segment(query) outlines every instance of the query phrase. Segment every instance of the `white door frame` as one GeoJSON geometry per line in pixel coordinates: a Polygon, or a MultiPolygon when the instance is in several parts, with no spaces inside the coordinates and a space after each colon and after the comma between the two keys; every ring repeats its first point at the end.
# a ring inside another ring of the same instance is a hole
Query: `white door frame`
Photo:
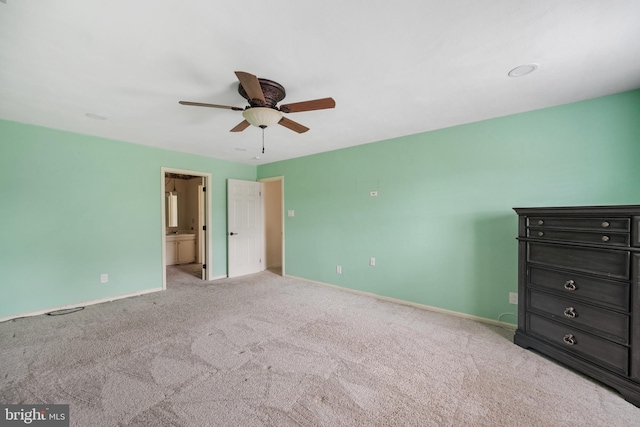
{"type": "MultiPolygon", "coordinates": [[[[282,263],[282,276],[285,277],[285,205],[284,200],[285,196],[284,189],[284,176],[277,176],[271,177],[258,179],[258,182],[262,182],[281,181],[281,189],[282,219],[281,217],[282,225],[282,233],[281,237],[282,241],[282,257],[281,255],[282,263]]],[[[264,227],[265,237],[265,249],[264,253],[266,254],[266,226],[264,227]]],[[[263,200],[264,203],[264,197],[263,200]]]]}
{"type": "Polygon", "coordinates": [[[205,249],[203,264],[206,264],[205,274],[206,280],[211,280],[211,274],[213,266],[212,259],[212,195],[211,187],[212,177],[211,173],[166,167],[161,167],[161,200],[162,204],[161,217],[161,237],[162,259],[161,263],[162,267],[162,290],[166,290],[166,222],[165,213],[166,209],[165,202],[165,173],[174,173],[202,177],[204,181],[206,200],[205,212],[206,214],[205,222],[206,228],[205,232],[206,236],[205,249]]]}

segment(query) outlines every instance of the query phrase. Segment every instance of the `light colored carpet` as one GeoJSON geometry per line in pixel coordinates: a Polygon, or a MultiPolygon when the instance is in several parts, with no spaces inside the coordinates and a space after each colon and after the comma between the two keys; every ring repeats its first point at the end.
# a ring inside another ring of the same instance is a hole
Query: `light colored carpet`
{"type": "Polygon", "coordinates": [[[588,426],[639,426],[640,411],[612,390],[540,356],[511,344],[512,333],[502,328],[383,301],[265,272],[242,278],[203,282],[173,266],[168,273],[168,291],[92,306],[72,314],[19,319],[0,324],[0,403],[70,403],[71,425],[76,426],[588,426]]]}

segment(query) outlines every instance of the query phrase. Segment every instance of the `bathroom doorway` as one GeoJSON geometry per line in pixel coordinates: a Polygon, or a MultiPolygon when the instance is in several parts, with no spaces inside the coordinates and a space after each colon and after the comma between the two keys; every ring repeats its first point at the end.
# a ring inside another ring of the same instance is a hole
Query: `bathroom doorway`
{"type": "Polygon", "coordinates": [[[211,262],[211,227],[206,227],[211,220],[211,191],[207,191],[211,178],[211,174],[187,170],[162,167],[161,171],[162,181],[162,253],[163,279],[163,289],[167,288],[167,277],[173,278],[176,274],[168,275],[168,270],[174,273],[178,270],[182,273],[198,277],[203,280],[210,280],[211,262]]]}

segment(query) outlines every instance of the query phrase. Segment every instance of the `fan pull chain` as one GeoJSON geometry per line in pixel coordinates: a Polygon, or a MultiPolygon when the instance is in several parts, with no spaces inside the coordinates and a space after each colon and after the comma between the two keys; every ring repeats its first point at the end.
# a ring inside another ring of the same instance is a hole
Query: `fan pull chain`
{"type": "Polygon", "coordinates": [[[264,132],[265,128],[263,126],[262,128],[262,153],[263,155],[265,151],[264,146],[264,132]]]}

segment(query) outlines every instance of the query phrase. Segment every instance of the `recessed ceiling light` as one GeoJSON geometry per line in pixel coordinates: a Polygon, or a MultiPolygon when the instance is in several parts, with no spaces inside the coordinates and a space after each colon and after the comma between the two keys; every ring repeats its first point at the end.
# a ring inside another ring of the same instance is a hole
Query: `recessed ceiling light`
{"type": "Polygon", "coordinates": [[[86,116],[89,118],[97,120],[107,120],[107,118],[108,117],[93,113],[86,113],[86,116]]]}
{"type": "Polygon", "coordinates": [[[529,74],[533,72],[538,69],[539,65],[540,64],[533,63],[529,63],[531,64],[527,64],[519,66],[509,71],[508,76],[511,77],[521,77],[529,74]]]}
{"type": "Polygon", "coordinates": [[[255,160],[260,160],[260,156],[256,156],[252,158],[255,160]]]}

